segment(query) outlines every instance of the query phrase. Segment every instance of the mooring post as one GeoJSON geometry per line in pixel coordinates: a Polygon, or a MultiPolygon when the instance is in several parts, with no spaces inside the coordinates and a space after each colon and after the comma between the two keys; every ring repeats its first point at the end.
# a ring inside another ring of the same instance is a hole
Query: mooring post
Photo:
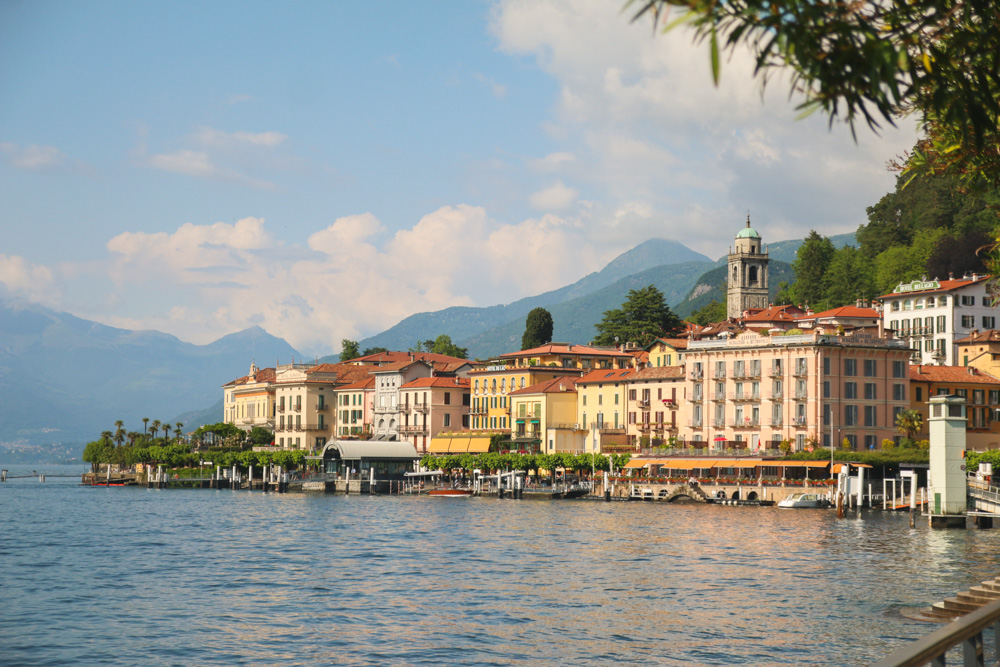
{"type": "Polygon", "coordinates": [[[4,470],[0,471],[0,482],[6,482],[7,472],[5,468],[4,470]]]}

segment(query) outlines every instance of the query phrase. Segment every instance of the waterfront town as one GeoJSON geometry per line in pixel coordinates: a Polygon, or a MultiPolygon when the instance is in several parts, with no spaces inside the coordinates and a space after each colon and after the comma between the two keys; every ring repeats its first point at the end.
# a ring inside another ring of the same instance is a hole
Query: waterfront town
{"type": "Polygon", "coordinates": [[[982,450],[1000,448],[1000,331],[995,330],[995,314],[985,275],[924,279],[904,284],[874,300],[814,313],[807,304],[773,306],[769,300],[769,256],[762,237],[748,222],[736,235],[728,260],[727,320],[703,326],[688,323],[683,336],[658,339],[643,347],[626,340],[613,347],[554,342],[477,361],[424,352],[378,352],[339,363],[312,364],[292,363],[263,369],[252,363],[247,374],[224,384],[224,421],[247,431],[257,426],[273,432],[273,449],[317,451],[338,440],[407,441],[422,455],[508,451],[535,454],[572,453],[634,453],[653,448],[800,452],[823,448],[875,450],[899,445],[903,437],[918,442],[928,439],[928,399],[942,395],[963,397],[967,406],[967,449],[982,450]],[[911,433],[899,428],[900,414],[919,412],[911,433]]]}

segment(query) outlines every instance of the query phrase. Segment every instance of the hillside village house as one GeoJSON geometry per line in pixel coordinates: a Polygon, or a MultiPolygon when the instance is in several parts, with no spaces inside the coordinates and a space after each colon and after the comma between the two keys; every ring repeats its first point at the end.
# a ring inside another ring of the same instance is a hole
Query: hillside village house
{"type": "Polygon", "coordinates": [[[512,449],[528,453],[583,452],[585,443],[584,433],[576,422],[578,398],[573,376],[558,376],[540,383],[510,392],[513,427],[510,437],[512,449]]]}
{"type": "Polygon", "coordinates": [[[223,385],[224,393],[223,421],[237,426],[248,431],[255,427],[258,427],[273,431],[275,426],[276,407],[275,398],[275,368],[259,369],[252,361],[248,374],[223,385]]]}
{"type": "Polygon", "coordinates": [[[433,373],[433,366],[430,362],[408,360],[382,365],[370,371],[375,380],[374,407],[374,424],[372,432],[372,440],[397,440],[399,436],[399,426],[401,422],[400,387],[414,379],[431,377],[433,373]]]}
{"type": "Polygon", "coordinates": [[[960,365],[973,367],[1000,378],[1000,330],[989,330],[983,331],[973,330],[970,335],[957,341],[958,356],[960,365]]]}
{"type": "Polygon", "coordinates": [[[680,429],[683,440],[715,444],[726,443],[756,449],[762,445],[775,447],[787,439],[797,452],[812,444],[828,445],[846,440],[851,448],[877,449],[884,438],[898,438],[894,416],[909,406],[907,366],[909,351],[902,342],[870,335],[838,336],[816,334],[765,336],[749,331],[728,340],[690,342],[686,358],[685,396],[687,403],[687,420],[680,429]]]}
{"type": "Polygon", "coordinates": [[[1000,408],[1000,379],[973,367],[925,365],[909,366],[910,389],[912,398],[910,407],[920,412],[923,418],[923,429],[914,437],[919,440],[929,438],[928,411],[928,402],[931,397],[941,395],[963,397],[967,402],[966,448],[970,450],[1000,449],[1000,422],[994,412],[1000,408]]]}
{"type": "Polygon", "coordinates": [[[969,336],[974,329],[996,329],[996,311],[993,307],[993,297],[989,294],[987,282],[990,276],[973,275],[962,279],[936,280],[920,280],[898,285],[892,293],[880,297],[883,303],[882,318],[884,327],[895,332],[896,336],[906,341],[913,350],[913,362],[925,365],[934,364],[950,366],[958,364],[957,340],[969,336]]]}
{"type": "Polygon", "coordinates": [[[688,339],[684,338],[657,338],[644,349],[647,354],[646,363],[650,366],[656,367],[671,366],[679,366],[683,364],[684,354],[687,348],[688,339]]]}
{"type": "MultiPolygon", "coordinates": [[[[628,413],[626,426],[627,446],[627,451],[636,450],[643,446],[665,446],[669,444],[671,437],[676,438],[680,435],[679,414],[684,404],[685,378],[684,367],[674,366],[670,367],[651,367],[639,369],[625,379],[628,413]]],[[[611,451],[606,446],[603,451],[611,451]]]]}
{"type": "Polygon", "coordinates": [[[627,380],[636,374],[636,369],[630,368],[592,370],[577,381],[578,406],[575,420],[586,438],[584,450],[588,452],[612,452],[631,451],[631,446],[628,442],[625,423],[628,417],[627,380]]]}
{"type": "Polygon", "coordinates": [[[338,413],[337,426],[337,434],[340,439],[354,438],[367,439],[371,434],[373,428],[374,412],[375,377],[368,378],[340,386],[335,392],[338,413]]]}
{"type": "Polygon", "coordinates": [[[320,449],[334,434],[335,413],[332,407],[334,400],[334,391],[338,383],[338,370],[335,364],[324,364],[317,366],[305,364],[291,364],[276,367],[275,387],[277,420],[275,428],[275,444],[279,447],[295,449],[320,449]]]}
{"type": "Polygon", "coordinates": [[[419,454],[427,453],[431,438],[444,431],[469,430],[470,384],[468,378],[451,377],[420,377],[405,383],[400,388],[400,422],[398,429],[401,438],[413,443],[419,454]]]}

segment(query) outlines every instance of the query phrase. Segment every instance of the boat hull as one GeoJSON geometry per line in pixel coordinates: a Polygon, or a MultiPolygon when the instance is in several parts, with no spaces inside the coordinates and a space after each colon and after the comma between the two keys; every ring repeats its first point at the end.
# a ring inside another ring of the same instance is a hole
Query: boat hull
{"type": "Polygon", "coordinates": [[[427,495],[435,497],[454,498],[461,498],[470,497],[474,494],[472,490],[464,489],[433,489],[428,491],[427,495]]]}

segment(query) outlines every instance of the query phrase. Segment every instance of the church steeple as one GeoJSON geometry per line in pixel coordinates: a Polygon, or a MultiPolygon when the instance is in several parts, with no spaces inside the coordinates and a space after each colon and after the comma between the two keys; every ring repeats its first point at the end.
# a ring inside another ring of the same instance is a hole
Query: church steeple
{"type": "Polygon", "coordinates": [[[745,227],[736,234],[734,247],[728,256],[727,316],[734,319],[741,318],[747,309],[767,309],[769,301],[769,277],[768,273],[769,255],[763,248],[761,236],[751,225],[749,212],[745,227]]]}

